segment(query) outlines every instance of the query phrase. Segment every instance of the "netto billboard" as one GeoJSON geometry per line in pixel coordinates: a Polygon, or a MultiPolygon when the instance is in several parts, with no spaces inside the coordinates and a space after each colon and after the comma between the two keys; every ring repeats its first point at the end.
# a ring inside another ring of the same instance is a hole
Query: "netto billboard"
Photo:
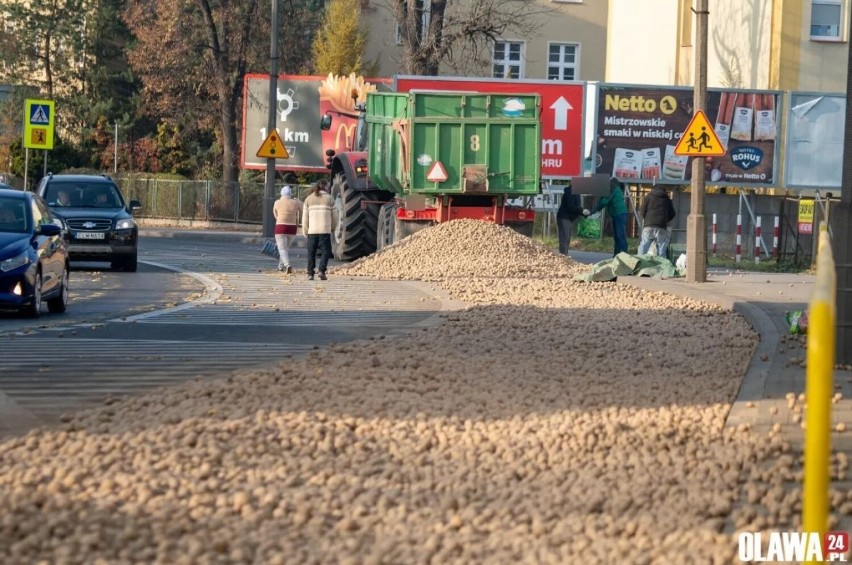
{"type": "MultiPolygon", "coordinates": [[[[608,174],[629,182],[676,184],[688,184],[691,179],[692,158],[674,154],[675,147],[694,114],[692,89],[686,88],[603,84],[598,86],[596,129],[595,172],[608,174]]],[[[708,93],[705,111],[717,135],[727,149],[723,157],[705,157],[707,185],[750,185],[771,186],[777,184],[776,169],[780,131],[779,107],[781,100],[780,93],[772,91],[734,90],[710,89],[708,93]]]]}

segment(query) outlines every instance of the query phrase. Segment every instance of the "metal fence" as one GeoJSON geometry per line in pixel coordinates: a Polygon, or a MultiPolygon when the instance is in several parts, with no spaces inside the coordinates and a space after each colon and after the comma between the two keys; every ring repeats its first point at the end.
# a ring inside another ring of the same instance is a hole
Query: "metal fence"
{"type": "MultiPolygon", "coordinates": [[[[181,220],[216,221],[263,224],[264,183],[228,183],[212,180],[167,180],[152,178],[115,178],[127,200],[136,199],[142,203],[142,209],[135,215],[146,218],[181,220]]],[[[781,196],[751,196],[755,215],[763,216],[763,234],[767,247],[772,246],[774,217],[780,217],[779,243],[777,253],[780,259],[803,263],[809,263],[814,255],[816,238],[812,234],[798,233],[798,212],[800,199],[781,196]]],[[[710,228],[709,219],[717,212],[719,217],[718,233],[720,254],[733,255],[737,213],[743,211],[737,209],[739,195],[707,195],[708,235],[710,228]]],[[[675,193],[674,198],[678,215],[671,227],[674,246],[685,243],[686,221],[689,211],[689,193],[675,193]]],[[[743,214],[742,251],[745,257],[753,257],[754,227],[748,215],[743,214]]],[[[812,224],[815,229],[837,202],[824,200],[816,205],[812,224]]],[[[294,197],[304,201],[311,189],[312,185],[291,185],[294,197]]],[[[629,235],[637,237],[642,229],[632,213],[630,217],[629,235]]],[[[541,216],[545,223],[539,227],[546,236],[555,231],[546,213],[541,216]]],[[[631,193],[632,204],[639,205],[643,194],[631,193]]],[[[558,194],[552,203],[540,212],[552,212],[558,201],[558,194]]],[[[273,196],[278,197],[281,188],[286,183],[278,182],[273,196]]],[[[605,235],[609,233],[609,223],[604,226],[605,235]]]]}
{"type": "MultiPolygon", "coordinates": [[[[168,180],[153,178],[126,178],[116,177],[115,180],[127,200],[135,199],[142,203],[142,209],[135,214],[140,217],[164,219],[218,221],[263,224],[264,183],[229,183],[211,180],[168,180]]],[[[307,185],[291,185],[294,197],[304,200],[311,187],[307,185]]],[[[285,183],[281,182],[276,185],[274,194],[276,199],[285,183]]]]}

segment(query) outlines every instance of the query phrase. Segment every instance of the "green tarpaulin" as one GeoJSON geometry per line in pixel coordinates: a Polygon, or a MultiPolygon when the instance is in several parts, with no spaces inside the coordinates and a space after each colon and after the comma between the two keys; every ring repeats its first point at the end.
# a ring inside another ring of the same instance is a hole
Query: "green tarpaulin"
{"type": "Polygon", "coordinates": [[[663,278],[671,278],[684,276],[671,261],[663,257],[648,255],[632,255],[623,252],[612,258],[593,264],[589,273],[575,276],[573,280],[588,282],[613,281],[619,276],[643,276],[663,278]]]}

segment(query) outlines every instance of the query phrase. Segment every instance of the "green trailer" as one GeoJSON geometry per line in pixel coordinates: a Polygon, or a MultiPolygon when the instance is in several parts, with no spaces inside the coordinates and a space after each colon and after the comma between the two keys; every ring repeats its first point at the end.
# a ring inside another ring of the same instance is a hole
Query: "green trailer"
{"type": "Polygon", "coordinates": [[[343,219],[339,232],[332,238],[337,259],[350,259],[368,254],[429,225],[460,218],[473,218],[507,225],[531,235],[534,216],[532,209],[507,206],[508,199],[536,195],[540,190],[540,100],[538,94],[507,94],[460,92],[414,91],[407,93],[369,93],[365,107],[359,109],[365,115],[367,130],[365,151],[331,155],[332,191],[343,219]]]}

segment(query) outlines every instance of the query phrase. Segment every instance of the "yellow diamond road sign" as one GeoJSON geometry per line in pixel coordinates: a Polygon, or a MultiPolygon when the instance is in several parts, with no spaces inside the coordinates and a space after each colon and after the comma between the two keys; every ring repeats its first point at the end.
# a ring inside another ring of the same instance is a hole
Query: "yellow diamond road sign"
{"type": "Polygon", "coordinates": [[[54,101],[44,100],[26,99],[24,113],[24,135],[23,140],[25,148],[51,150],[54,146],[54,126],[55,122],[54,101]]]}
{"type": "Polygon", "coordinates": [[[706,115],[702,110],[698,110],[694,115],[675,148],[674,153],[681,156],[693,156],[697,157],[722,156],[726,154],[726,149],[717,136],[706,115]]]}
{"type": "Polygon", "coordinates": [[[256,156],[260,158],[283,159],[288,159],[289,155],[286,149],[283,145],[277,130],[272,130],[263,143],[257,152],[256,156]]]}

